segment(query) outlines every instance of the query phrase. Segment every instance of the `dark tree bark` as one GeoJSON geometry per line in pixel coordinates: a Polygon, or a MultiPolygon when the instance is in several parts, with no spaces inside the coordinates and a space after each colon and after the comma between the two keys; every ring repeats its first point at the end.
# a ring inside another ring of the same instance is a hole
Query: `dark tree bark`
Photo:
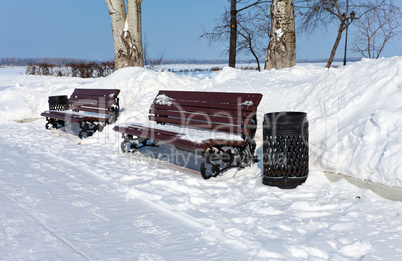
{"type": "Polygon", "coordinates": [[[231,0],[230,17],[230,35],[229,56],[229,64],[228,62],[229,67],[231,67],[235,68],[236,62],[236,58],[237,38],[237,10],[236,3],[237,5],[237,0],[231,0]]]}
{"type": "Polygon", "coordinates": [[[343,31],[345,30],[345,25],[347,24],[343,20],[338,30],[338,32],[336,40],[333,47],[329,58],[326,67],[328,68],[332,67],[331,66],[336,53],[337,48],[341,39],[343,31]]]}

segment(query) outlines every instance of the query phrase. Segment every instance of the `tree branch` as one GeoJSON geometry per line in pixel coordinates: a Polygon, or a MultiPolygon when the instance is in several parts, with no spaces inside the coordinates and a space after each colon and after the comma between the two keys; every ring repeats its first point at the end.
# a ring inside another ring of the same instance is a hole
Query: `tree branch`
{"type": "Polygon", "coordinates": [[[241,12],[254,6],[259,4],[271,2],[272,1],[266,1],[258,0],[258,1],[248,6],[242,8],[238,10],[237,9],[237,13],[241,12]]]}

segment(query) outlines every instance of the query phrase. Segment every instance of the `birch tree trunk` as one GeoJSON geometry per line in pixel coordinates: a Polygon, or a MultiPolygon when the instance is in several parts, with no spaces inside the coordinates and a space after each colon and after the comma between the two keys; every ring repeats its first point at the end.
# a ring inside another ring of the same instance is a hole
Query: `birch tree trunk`
{"type": "Polygon", "coordinates": [[[139,66],[143,67],[142,33],[141,14],[141,6],[142,0],[127,0],[127,11],[124,0],[105,0],[109,10],[111,20],[114,45],[114,55],[115,65],[114,70],[126,67],[139,66]]]}
{"type": "Polygon", "coordinates": [[[143,58],[142,35],[142,23],[141,19],[142,17],[141,4],[143,0],[127,0],[127,12],[128,28],[127,43],[131,46],[127,46],[127,50],[130,50],[129,55],[130,59],[129,60],[129,66],[139,66],[144,67],[143,58]]]}
{"type": "Polygon", "coordinates": [[[295,27],[294,4],[294,0],[273,0],[270,11],[271,15],[271,26],[270,41],[265,61],[265,70],[276,69],[280,69],[294,66],[296,63],[296,42],[295,27]]]}

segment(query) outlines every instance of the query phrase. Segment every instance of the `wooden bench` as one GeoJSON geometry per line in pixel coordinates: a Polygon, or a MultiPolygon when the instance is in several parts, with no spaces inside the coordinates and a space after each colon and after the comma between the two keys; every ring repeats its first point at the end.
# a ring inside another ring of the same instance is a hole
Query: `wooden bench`
{"type": "Polygon", "coordinates": [[[148,126],[133,124],[115,126],[114,130],[121,133],[124,140],[121,144],[122,152],[133,152],[142,147],[151,145],[152,147],[158,141],[171,144],[177,148],[202,155],[204,159],[199,171],[205,179],[216,176],[225,170],[234,167],[242,167],[256,161],[255,151],[256,145],[254,140],[257,124],[256,114],[258,106],[262,98],[262,94],[254,93],[195,92],[189,91],[159,91],[149,110],[149,122],[148,126]]]}
{"type": "Polygon", "coordinates": [[[41,113],[41,116],[45,116],[47,121],[46,125],[46,129],[59,128],[65,126],[65,122],[70,122],[79,124],[80,129],[79,136],[81,139],[93,135],[97,130],[102,131],[105,125],[113,123],[116,121],[119,114],[119,100],[117,97],[120,92],[118,89],[75,89],[74,91],[68,100],[67,105],[67,110],[58,111],[56,110],[51,110],[41,113]]]}

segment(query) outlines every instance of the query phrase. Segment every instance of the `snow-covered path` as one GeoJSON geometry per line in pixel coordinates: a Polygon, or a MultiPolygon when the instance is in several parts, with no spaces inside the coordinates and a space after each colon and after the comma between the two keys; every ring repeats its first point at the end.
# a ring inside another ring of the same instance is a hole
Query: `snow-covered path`
{"type": "Polygon", "coordinates": [[[239,70],[228,68],[200,77],[181,76],[167,72],[156,72],[138,68],[122,69],[105,78],[92,79],[28,76],[19,73],[20,69],[0,68],[0,260],[231,260],[402,260],[402,203],[381,198],[369,190],[359,189],[342,179],[333,183],[328,181],[323,171],[339,172],[354,178],[402,188],[402,102],[402,57],[374,60],[366,59],[343,67],[327,69],[311,65],[260,72],[239,70]],[[263,167],[261,162],[241,170],[232,169],[217,178],[205,180],[193,171],[175,167],[144,155],[189,162],[188,168],[199,170],[200,160],[193,155],[175,150],[172,146],[162,145],[157,148],[143,148],[141,153],[123,155],[120,151],[121,137],[108,126],[102,132],[83,140],[74,135],[74,125],[67,125],[67,130],[46,130],[40,113],[48,108],[47,97],[52,95],[71,94],[74,88],[120,88],[120,103],[122,110],[117,124],[137,122],[147,119],[149,107],[158,91],[164,89],[239,92],[261,92],[264,96],[258,109],[257,154],[262,157],[262,121],[264,113],[276,111],[304,111],[308,113],[309,128],[310,172],[307,182],[293,190],[284,190],[263,185],[261,178],[263,167]]]}
{"type": "Polygon", "coordinates": [[[119,140],[109,133],[110,126],[104,132],[84,140],[58,130],[49,132],[44,129],[44,119],[32,122],[0,124],[0,178],[0,222],[2,229],[0,236],[0,260],[231,260],[292,260],[296,259],[335,260],[364,259],[397,260],[402,258],[402,203],[385,200],[368,190],[360,190],[343,180],[335,183],[330,183],[322,172],[312,171],[306,183],[294,190],[283,190],[262,185],[260,176],[261,164],[238,172],[233,170],[218,178],[205,181],[198,175],[160,165],[149,165],[149,162],[132,161],[129,156],[119,154],[119,140]]]}
{"type": "Polygon", "coordinates": [[[227,244],[209,247],[207,242],[202,236],[202,225],[186,216],[161,207],[155,202],[139,197],[127,200],[125,193],[120,193],[115,180],[116,168],[112,162],[113,154],[96,156],[85,148],[79,149],[74,137],[59,137],[62,141],[56,143],[42,130],[43,124],[31,123],[27,124],[15,124],[9,135],[1,138],[1,177],[0,208],[8,215],[0,216],[3,226],[3,233],[0,238],[1,260],[32,259],[43,260],[43,256],[50,260],[130,260],[134,257],[157,260],[164,260],[158,254],[177,260],[184,257],[197,258],[207,257],[221,259],[222,257],[234,259],[240,257],[246,258],[245,253],[227,244]],[[30,136],[36,131],[44,133],[34,142],[30,136]],[[19,142],[10,145],[7,141],[19,139],[19,142]],[[59,147],[63,141],[71,144],[59,147]],[[89,161],[94,168],[87,168],[89,161]],[[24,131],[17,131],[22,127],[24,131]]]}

